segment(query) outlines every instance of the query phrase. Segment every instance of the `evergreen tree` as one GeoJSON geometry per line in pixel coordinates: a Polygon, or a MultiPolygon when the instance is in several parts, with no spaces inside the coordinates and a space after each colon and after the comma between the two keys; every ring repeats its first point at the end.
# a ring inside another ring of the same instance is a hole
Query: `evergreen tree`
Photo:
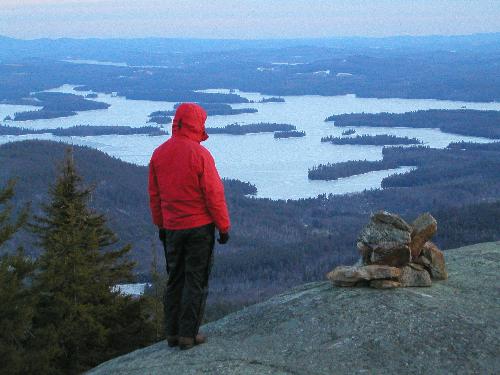
{"type": "MultiPolygon", "coordinates": [[[[22,249],[18,249],[16,253],[12,255],[4,254],[0,259],[0,361],[2,374],[15,374],[22,373],[22,368],[26,357],[25,344],[30,335],[31,322],[33,311],[33,298],[29,284],[33,269],[33,262],[26,257],[22,249]]],[[[13,206],[9,203],[14,194],[14,182],[10,181],[5,188],[0,190],[0,206],[4,206],[0,213],[0,250],[4,251],[3,246],[23,225],[27,217],[28,210],[24,209],[15,221],[12,217],[13,206]]]]}
{"type": "Polygon", "coordinates": [[[147,299],[148,305],[152,315],[152,324],[154,328],[154,341],[159,341],[165,339],[166,335],[165,330],[164,319],[163,300],[166,287],[167,276],[165,272],[160,272],[158,264],[158,252],[153,241],[151,247],[153,256],[152,260],[150,273],[151,279],[151,285],[146,288],[145,297],[147,299]]]}
{"type": "Polygon", "coordinates": [[[0,247],[12,237],[26,222],[28,214],[28,207],[24,208],[15,220],[12,218],[13,206],[10,202],[14,195],[15,180],[10,180],[5,188],[0,189],[0,206],[4,207],[0,211],[0,247]]]}
{"type": "Polygon", "coordinates": [[[87,205],[91,195],[91,189],[81,186],[81,178],[76,171],[70,149],[63,163],[60,174],[49,192],[50,202],[42,206],[43,216],[37,216],[31,226],[38,239],[43,252],[40,256],[34,286],[39,298],[36,308],[34,322],[34,338],[32,342],[33,358],[27,371],[34,373],[78,373],[107,359],[146,344],[148,340],[147,318],[143,311],[143,301],[121,295],[114,287],[118,283],[133,280],[132,271],[134,264],[126,259],[131,246],[116,248],[117,238],[107,226],[104,216],[93,212],[87,205]]]}

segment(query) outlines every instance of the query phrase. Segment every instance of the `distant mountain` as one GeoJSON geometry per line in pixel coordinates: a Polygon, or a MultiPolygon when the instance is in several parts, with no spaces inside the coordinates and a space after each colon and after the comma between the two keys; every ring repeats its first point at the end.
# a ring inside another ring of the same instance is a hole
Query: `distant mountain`
{"type": "Polygon", "coordinates": [[[124,57],[139,56],[145,52],[156,51],[161,54],[170,53],[183,53],[187,54],[220,51],[233,51],[241,49],[269,49],[294,48],[307,46],[319,48],[340,49],[355,51],[370,49],[431,51],[436,50],[473,51],[477,52],[500,47],[500,33],[486,33],[480,34],[449,36],[432,35],[428,36],[357,37],[298,38],[294,39],[269,39],[253,40],[229,39],[155,38],[157,37],[121,39],[114,38],[100,39],[96,38],[80,39],[64,38],[52,39],[46,38],[25,40],[0,36],[0,59],[10,57],[66,58],[72,56],[83,58],[94,59],[99,56],[106,57],[110,61],[122,62],[124,57]]]}
{"type": "Polygon", "coordinates": [[[450,275],[448,280],[434,283],[430,288],[404,288],[388,291],[365,288],[335,288],[328,282],[307,284],[203,326],[201,330],[208,334],[208,343],[186,352],[168,346],[163,342],[108,361],[88,372],[89,375],[120,373],[129,375],[150,374],[198,374],[202,373],[239,375],[278,374],[282,375],[303,374],[325,375],[338,374],[497,374],[500,365],[498,356],[500,331],[498,324],[498,270],[500,266],[500,242],[480,244],[446,252],[446,259],[450,275]]]}

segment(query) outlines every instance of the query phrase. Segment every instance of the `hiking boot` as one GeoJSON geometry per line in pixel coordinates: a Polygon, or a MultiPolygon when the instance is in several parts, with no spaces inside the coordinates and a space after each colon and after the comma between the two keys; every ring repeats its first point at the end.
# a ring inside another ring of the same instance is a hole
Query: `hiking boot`
{"type": "Polygon", "coordinates": [[[169,347],[174,347],[178,345],[179,343],[179,337],[177,336],[167,336],[167,343],[169,347]]]}
{"type": "Polygon", "coordinates": [[[179,346],[181,350],[185,350],[193,348],[195,345],[199,345],[204,343],[207,341],[207,337],[205,335],[201,334],[197,334],[195,338],[189,337],[179,337],[178,342],[179,346]]]}

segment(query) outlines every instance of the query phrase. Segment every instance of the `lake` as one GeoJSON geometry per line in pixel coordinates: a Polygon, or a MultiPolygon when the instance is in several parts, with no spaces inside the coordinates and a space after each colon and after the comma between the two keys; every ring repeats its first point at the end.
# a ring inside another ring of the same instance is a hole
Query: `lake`
{"type": "MultiPolygon", "coordinates": [[[[359,192],[368,189],[380,188],[381,180],[389,175],[408,171],[412,167],[404,167],[393,170],[372,172],[335,181],[310,181],[307,177],[308,169],[321,163],[330,163],[353,160],[381,160],[383,147],[358,145],[334,145],[320,142],[321,136],[338,135],[346,128],[336,128],[333,123],[323,121],[328,116],[334,114],[366,112],[371,113],[388,112],[399,113],[416,110],[435,109],[459,109],[500,110],[500,102],[474,103],[423,99],[390,99],[360,98],[353,95],[339,96],[284,96],[285,103],[254,103],[233,105],[233,109],[249,107],[258,109],[257,113],[228,116],[212,116],[207,119],[207,127],[223,126],[236,122],[243,124],[263,122],[289,123],[306,132],[306,136],[301,138],[275,139],[272,133],[250,134],[242,136],[224,135],[212,135],[204,144],[214,155],[221,176],[250,182],[258,188],[258,197],[276,199],[294,199],[314,197],[320,194],[341,194],[359,192]]],[[[80,112],[75,116],[66,118],[35,120],[20,122],[2,122],[9,125],[30,128],[53,128],[80,125],[125,125],[137,127],[146,125],[150,112],[173,109],[174,102],[137,101],[100,93],[97,100],[111,104],[108,109],[80,112]]],[[[154,149],[168,138],[141,135],[80,137],[55,137],[49,134],[23,136],[0,136],[0,143],[24,139],[40,139],[61,140],[75,144],[91,146],[123,160],[141,165],[147,165],[154,149]]],[[[418,138],[431,147],[444,148],[451,142],[461,141],[492,142],[490,139],[464,136],[442,132],[438,129],[376,128],[361,127],[356,129],[358,134],[387,134],[418,138]]],[[[35,109],[27,106],[0,105],[0,119],[19,111],[35,109]]],[[[258,101],[267,96],[256,93],[235,91],[240,95],[254,101],[258,101]]],[[[75,93],[73,86],[65,85],[52,91],[75,93]]],[[[205,90],[205,92],[229,92],[224,89],[205,90]]]]}

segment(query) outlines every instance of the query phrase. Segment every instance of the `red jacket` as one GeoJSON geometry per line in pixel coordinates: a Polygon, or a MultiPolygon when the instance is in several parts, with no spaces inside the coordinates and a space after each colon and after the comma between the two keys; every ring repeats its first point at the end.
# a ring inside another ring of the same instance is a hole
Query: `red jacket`
{"type": "Polygon", "coordinates": [[[198,105],[191,103],[185,103],[178,106],[172,125],[172,137],[157,148],[153,153],[149,167],[149,185],[150,207],[154,223],[160,227],[176,230],[192,228],[212,223],[222,232],[229,232],[230,222],[224,194],[224,187],[217,171],[213,157],[200,143],[208,138],[205,129],[205,122],[207,115],[204,109],[198,105]]]}

